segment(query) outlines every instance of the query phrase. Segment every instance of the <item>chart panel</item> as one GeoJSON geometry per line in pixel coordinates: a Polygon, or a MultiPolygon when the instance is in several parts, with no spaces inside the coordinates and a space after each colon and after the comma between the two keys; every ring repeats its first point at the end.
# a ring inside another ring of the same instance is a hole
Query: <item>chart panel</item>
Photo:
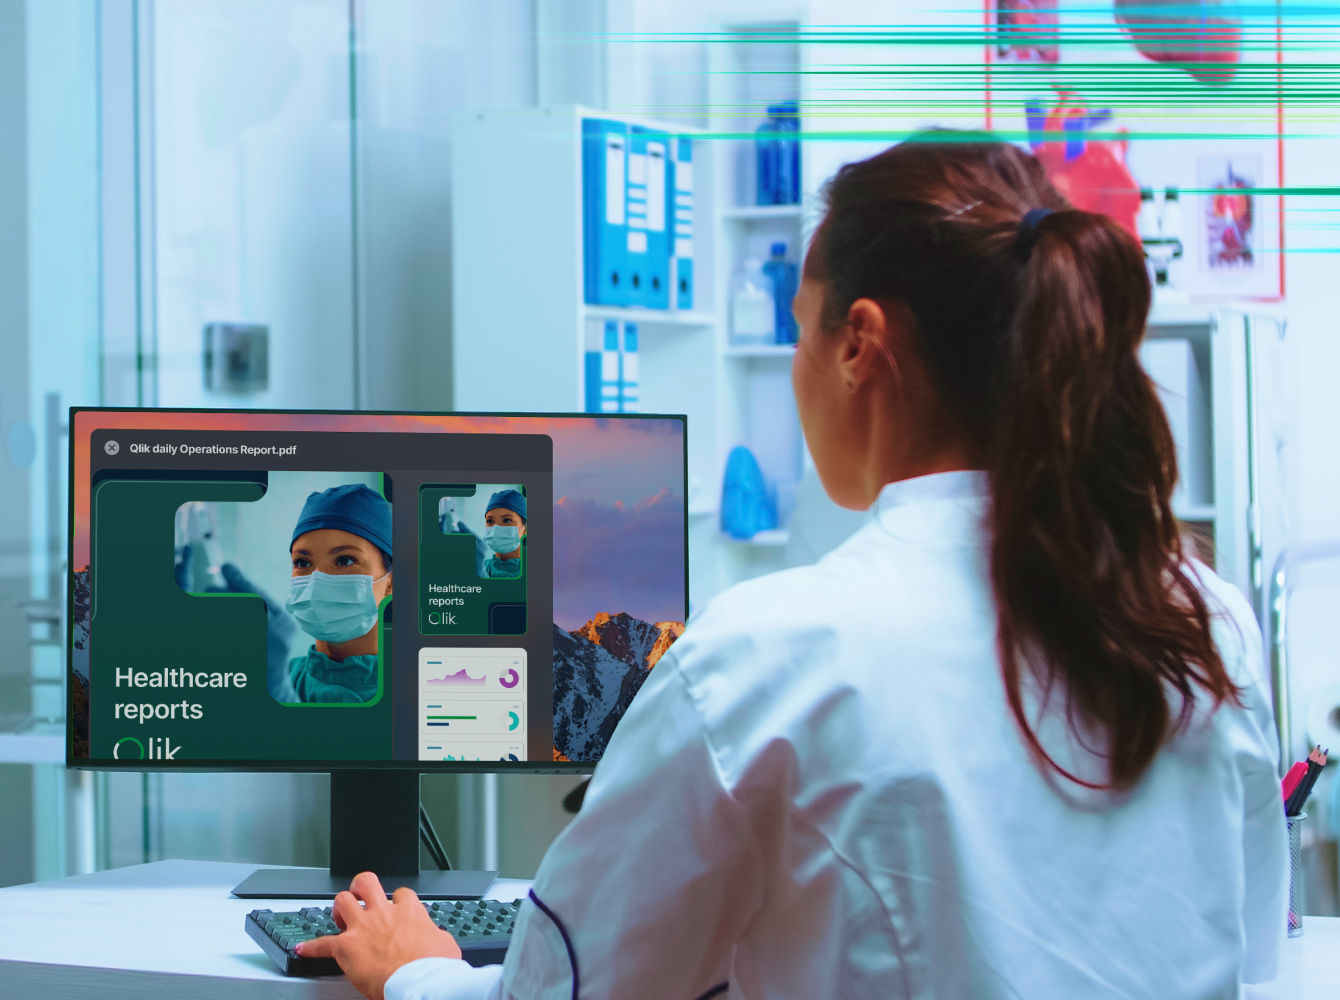
{"type": "Polygon", "coordinates": [[[420,760],[497,760],[524,759],[527,730],[525,696],[527,660],[524,648],[460,648],[426,647],[419,651],[419,704],[420,760]]]}

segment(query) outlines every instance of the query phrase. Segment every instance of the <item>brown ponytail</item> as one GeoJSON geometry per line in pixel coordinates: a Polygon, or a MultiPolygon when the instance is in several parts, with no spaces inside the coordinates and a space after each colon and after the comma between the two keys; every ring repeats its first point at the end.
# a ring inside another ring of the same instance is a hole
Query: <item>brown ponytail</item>
{"type": "Polygon", "coordinates": [[[992,490],[991,576],[999,615],[998,642],[1007,700],[1031,750],[1048,767],[1088,787],[1129,788],[1139,780],[1171,733],[1190,719],[1198,688],[1217,705],[1239,698],[1211,637],[1209,607],[1186,567],[1170,499],[1177,475],[1173,441],[1164,413],[1137,353],[1151,299],[1141,250],[1127,233],[1105,216],[1070,209],[1031,156],[986,134],[928,132],[867,160],[844,166],[826,188],[827,211],[807,260],[807,273],[825,285],[824,324],[841,324],[856,298],[903,299],[916,319],[919,346],[944,397],[963,417],[984,448],[992,490]],[[1060,691],[1073,730],[1102,735],[1108,766],[1108,783],[1094,786],[1065,770],[1042,748],[1025,710],[1023,687],[1031,674],[1046,692],[1060,691]]]}

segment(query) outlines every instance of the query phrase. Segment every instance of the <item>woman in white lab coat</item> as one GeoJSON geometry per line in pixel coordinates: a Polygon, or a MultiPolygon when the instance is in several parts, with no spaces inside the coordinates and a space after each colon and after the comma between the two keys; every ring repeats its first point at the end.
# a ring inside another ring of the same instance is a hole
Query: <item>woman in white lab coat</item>
{"type": "Polygon", "coordinates": [[[1110,218],[1070,209],[1029,155],[983,136],[929,133],[840,171],[830,185],[795,307],[802,332],[792,372],[803,427],[826,491],[845,508],[872,508],[872,522],[818,564],[748,581],[713,600],[652,672],[598,764],[581,812],[546,854],[504,966],[470,970],[405,889],[389,904],[368,874],[335,904],[348,930],[304,949],[335,955],[360,990],[392,1000],[459,998],[916,998],[1237,997],[1240,983],[1272,978],[1285,928],[1286,846],[1273,731],[1254,618],[1239,593],[1183,554],[1169,502],[1176,476],[1173,442],[1153,386],[1136,358],[1151,295],[1139,245],[1110,218]]]}

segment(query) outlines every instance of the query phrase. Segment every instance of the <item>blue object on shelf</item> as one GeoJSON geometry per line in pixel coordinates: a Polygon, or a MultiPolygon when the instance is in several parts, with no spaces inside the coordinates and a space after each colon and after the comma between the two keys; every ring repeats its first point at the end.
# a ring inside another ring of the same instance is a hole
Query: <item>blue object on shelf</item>
{"type": "Polygon", "coordinates": [[[729,454],[724,475],[721,508],[721,531],[730,537],[743,540],[750,539],[761,531],[777,528],[777,515],[775,503],[769,494],[762,472],[755,457],[749,449],[743,446],[736,446],[729,454]]]}
{"type": "Polygon", "coordinates": [[[633,125],[629,131],[628,158],[628,221],[627,250],[630,287],[628,304],[655,309],[669,309],[670,285],[669,265],[671,249],[671,237],[667,216],[667,195],[669,134],[633,125]]]}
{"type": "Polygon", "coordinates": [[[769,107],[769,113],[776,121],[775,134],[776,163],[774,204],[798,204],[800,200],[799,112],[797,101],[788,101],[769,107]]]}
{"type": "Polygon", "coordinates": [[[606,319],[602,327],[592,331],[593,339],[588,342],[585,354],[585,410],[589,413],[616,413],[620,411],[622,388],[622,371],[620,351],[620,322],[606,319]]]}
{"type": "Polygon", "coordinates": [[[787,101],[767,107],[768,117],[756,130],[757,190],[756,200],[759,205],[798,204],[800,200],[800,174],[799,141],[796,135],[799,130],[798,101],[787,101]]]}
{"type": "Polygon", "coordinates": [[[672,261],[671,278],[675,285],[675,303],[679,310],[693,309],[693,216],[694,206],[693,183],[692,140],[678,137],[674,142],[676,153],[670,164],[673,170],[674,185],[667,185],[669,191],[667,213],[673,221],[672,261]]]}
{"type": "Polygon", "coordinates": [[[799,338],[792,307],[798,284],[798,266],[786,259],[787,244],[778,240],[771,245],[771,259],[763,264],[763,271],[772,280],[775,312],[775,339],[777,344],[795,344],[799,338]]]}
{"type": "Polygon", "coordinates": [[[629,305],[629,289],[627,273],[627,250],[628,234],[626,212],[627,128],[623,122],[584,118],[583,123],[583,215],[585,300],[588,304],[629,305]]]}
{"type": "Polygon", "coordinates": [[[634,322],[626,321],[622,323],[623,329],[622,343],[620,353],[620,413],[635,413],[640,411],[639,373],[638,358],[638,325],[634,322]]]}
{"type": "Polygon", "coordinates": [[[601,386],[602,352],[598,350],[586,350],[584,354],[584,413],[602,413],[601,402],[601,386]]]}
{"type": "Polygon", "coordinates": [[[774,121],[770,115],[756,130],[756,153],[757,173],[756,202],[760,205],[768,205],[775,204],[776,192],[776,162],[777,158],[776,141],[773,137],[776,130],[774,121]]]}

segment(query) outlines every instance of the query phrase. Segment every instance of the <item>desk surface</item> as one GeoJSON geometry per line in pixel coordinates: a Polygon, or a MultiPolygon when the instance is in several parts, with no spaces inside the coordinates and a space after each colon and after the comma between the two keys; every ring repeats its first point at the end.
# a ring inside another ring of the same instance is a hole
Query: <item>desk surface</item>
{"type": "MultiPolygon", "coordinates": [[[[291,979],[282,976],[243,930],[244,915],[267,901],[234,899],[228,892],[257,866],[214,862],[167,861],[0,890],[0,975],[5,1000],[50,999],[96,996],[100,1000],[142,1000],[145,996],[203,997],[351,1000],[359,995],[343,978],[291,979]]],[[[1305,917],[1305,936],[1287,941],[1282,979],[1246,991],[1247,1000],[1318,1000],[1340,996],[1340,918],[1305,917]]],[[[525,895],[529,882],[499,878],[488,895],[508,900],[525,895]]],[[[282,900],[267,905],[285,911],[326,902],[282,900]]]]}
{"type": "Polygon", "coordinates": [[[1303,916],[1304,935],[1286,942],[1280,978],[1271,983],[1247,988],[1245,994],[1246,1000],[1318,1000],[1340,996],[1340,918],[1303,916]]]}
{"type": "MultiPolygon", "coordinates": [[[[303,979],[284,977],[244,931],[244,916],[253,909],[295,910],[305,905],[329,905],[329,901],[249,900],[232,898],[230,890],[258,866],[212,862],[167,861],[0,890],[0,976],[5,1000],[96,996],[100,1000],[142,1000],[147,996],[230,998],[313,998],[351,1000],[360,996],[342,977],[303,979]]],[[[490,898],[511,899],[526,895],[530,882],[499,878],[489,893],[490,898]]]]}

